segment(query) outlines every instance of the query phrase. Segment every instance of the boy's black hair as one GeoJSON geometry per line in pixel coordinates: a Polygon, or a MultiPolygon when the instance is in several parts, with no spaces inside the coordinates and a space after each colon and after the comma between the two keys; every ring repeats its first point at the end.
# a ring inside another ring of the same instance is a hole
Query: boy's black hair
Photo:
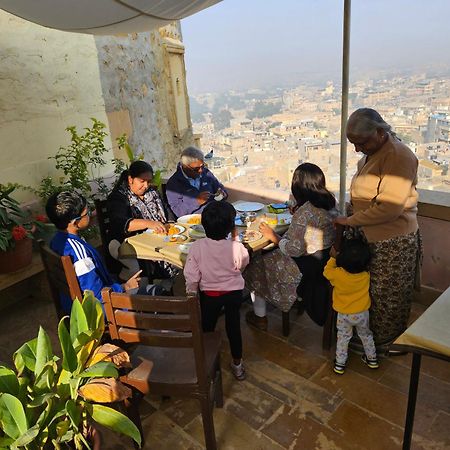
{"type": "Polygon", "coordinates": [[[63,191],[54,194],[49,198],[46,204],[46,213],[51,222],[60,230],[66,230],[69,223],[78,217],[80,217],[87,204],[85,197],[75,192],[63,191]]]}
{"type": "Polygon", "coordinates": [[[201,215],[201,222],[204,228],[207,237],[214,240],[220,240],[225,239],[228,235],[235,227],[235,223],[236,211],[232,205],[225,201],[214,201],[206,205],[201,215]]]}
{"type": "Polygon", "coordinates": [[[371,259],[370,249],[367,243],[360,239],[344,239],[342,243],[342,247],[336,258],[336,265],[344,269],[350,273],[360,273],[368,270],[368,266],[371,259]]]}

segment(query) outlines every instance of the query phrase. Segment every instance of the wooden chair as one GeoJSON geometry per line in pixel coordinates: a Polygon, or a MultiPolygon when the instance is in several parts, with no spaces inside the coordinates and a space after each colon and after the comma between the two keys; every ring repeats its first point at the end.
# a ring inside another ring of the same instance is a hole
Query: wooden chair
{"type": "Polygon", "coordinates": [[[59,319],[65,315],[61,307],[61,295],[65,295],[71,298],[73,302],[74,298],[82,299],[82,294],[70,256],[60,256],[49,248],[41,239],[39,242],[40,254],[45,270],[53,301],[54,302],[58,318],[59,319]]]}
{"type": "Polygon", "coordinates": [[[99,227],[101,240],[102,244],[102,253],[107,268],[110,273],[116,275],[120,272],[123,267],[121,263],[112,257],[109,251],[108,244],[108,237],[110,226],[110,219],[107,207],[107,200],[98,200],[98,199],[94,201],[96,213],[97,222],[99,227]]]}
{"type": "Polygon", "coordinates": [[[199,302],[197,297],[160,297],[133,295],[112,292],[108,287],[101,292],[112,339],[139,344],[131,355],[134,370],[120,379],[135,389],[128,412],[131,418],[137,425],[143,438],[142,428],[138,411],[138,405],[141,397],[149,392],[166,396],[192,397],[198,399],[200,403],[207,450],[217,449],[213,418],[213,402],[218,407],[223,407],[222,381],[220,363],[220,332],[202,333],[199,302]],[[153,370],[149,370],[153,361],[153,370]]]}

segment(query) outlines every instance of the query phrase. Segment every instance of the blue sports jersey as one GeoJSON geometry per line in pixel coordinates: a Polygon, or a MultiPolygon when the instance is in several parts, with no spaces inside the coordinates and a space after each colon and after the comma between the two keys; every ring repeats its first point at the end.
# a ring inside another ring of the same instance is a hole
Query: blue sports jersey
{"type": "MultiPolygon", "coordinates": [[[[57,231],[50,244],[50,248],[61,256],[67,255],[71,257],[80,287],[82,292],[87,289],[92,291],[97,299],[101,302],[101,290],[105,287],[110,287],[115,292],[124,292],[122,285],[114,281],[107,270],[97,250],[79,236],[61,231],[57,231]]],[[[66,298],[61,298],[61,305],[65,313],[69,313],[71,308],[71,300],[66,298]]]]}

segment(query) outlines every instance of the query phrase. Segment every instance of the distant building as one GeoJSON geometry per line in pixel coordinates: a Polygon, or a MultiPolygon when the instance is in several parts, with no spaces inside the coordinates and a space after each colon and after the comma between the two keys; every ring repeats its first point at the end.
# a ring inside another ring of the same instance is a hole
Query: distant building
{"type": "Polygon", "coordinates": [[[433,114],[429,117],[428,121],[426,138],[426,142],[445,142],[450,143],[450,114],[436,113],[438,114],[433,114]]]}

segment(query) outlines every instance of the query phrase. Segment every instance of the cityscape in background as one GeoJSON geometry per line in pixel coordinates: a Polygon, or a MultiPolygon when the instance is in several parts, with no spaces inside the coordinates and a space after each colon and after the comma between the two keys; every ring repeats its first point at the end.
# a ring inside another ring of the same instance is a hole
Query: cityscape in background
{"type": "MultiPolygon", "coordinates": [[[[201,136],[200,142],[209,167],[222,182],[231,182],[237,188],[280,190],[288,194],[293,171],[301,162],[312,162],[321,167],[326,175],[328,187],[335,192],[339,191],[341,87],[339,83],[329,81],[321,85],[306,83],[287,88],[256,89],[196,95],[190,97],[191,114],[195,133],[201,136]]],[[[410,74],[385,75],[357,81],[350,86],[349,103],[349,113],[360,107],[370,107],[376,109],[391,126],[399,138],[415,152],[419,161],[419,188],[445,192],[450,192],[449,164],[450,160],[450,71],[446,75],[410,74]]],[[[361,154],[356,153],[349,142],[347,149],[347,188],[354,173],[361,154]]]]}

